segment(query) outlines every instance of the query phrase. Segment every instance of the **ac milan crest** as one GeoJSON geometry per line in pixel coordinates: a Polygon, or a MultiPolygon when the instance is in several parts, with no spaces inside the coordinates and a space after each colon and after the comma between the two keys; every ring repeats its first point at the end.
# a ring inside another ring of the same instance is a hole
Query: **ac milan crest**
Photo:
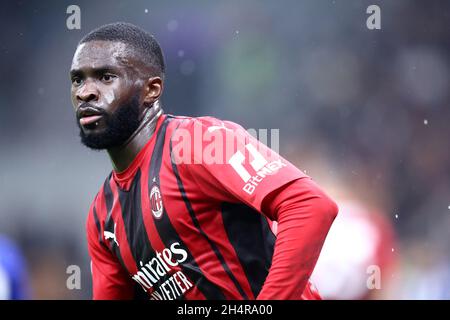
{"type": "Polygon", "coordinates": [[[152,213],[155,218],[160,219],[162,215],[163,211],[163,205],[162,198],[159,187],[155,184],[151,189],[150,194],[150,204],[152,213]]]}

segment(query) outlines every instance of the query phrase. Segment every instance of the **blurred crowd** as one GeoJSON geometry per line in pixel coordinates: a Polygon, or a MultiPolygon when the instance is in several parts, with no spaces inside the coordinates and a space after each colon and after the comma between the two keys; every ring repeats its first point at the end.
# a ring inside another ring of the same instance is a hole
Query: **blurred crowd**
{"type": "Polygon", "coordinates": [[[194,116],[209,115],[237,122],[247,128],[280,129],[280,153],[316,180],[340,205],[340,214],[331,230],[313,277],[316,285],[327,299],[450,299],[450,153],[446,143],[450,133],[450,31],[448,25],[450,2],[441,0],[431,2],[417,1],[314,0],[300,1],[146,1],[80,1],[82,30],[67,30],[65,9],[73,2],[7,1],[0,3],[0,67],[3,75],[0,93],[0,232],[13,240],[22,251],[29,275],[31,299],[90,299],[90,278],[84,228],[88,207],[111,167],[106,154],[87,150],[80,143],[70,100],[68,71],[78,40],[91,29],[108,22],[123,21],[134,23],[153,33],[160,42],[165,54],[167,70],[163,107],[167,113],[194,116]],[[69,290],[66,286],[68,265],[79,265],[82,271],[82,290],[69,290]],[[377,3],[381,10],[381,30],[368,30],[366,7],[377,3]],[[367,268],[373,265],[381,267],[381,287],[369,288],[367,280],[371,275],[367,268]]]}

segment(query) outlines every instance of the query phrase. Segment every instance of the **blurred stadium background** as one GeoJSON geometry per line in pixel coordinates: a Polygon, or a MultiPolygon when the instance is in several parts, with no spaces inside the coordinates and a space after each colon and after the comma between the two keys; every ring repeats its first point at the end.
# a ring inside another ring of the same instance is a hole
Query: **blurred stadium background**
{"type": "Polygon", "coordinates": [[[450,133],[450,1],[382,1],[344,0],[272,1],[78,1],[2,1],[0,5],[0,66],[2,75],[0,94],[0,234],[12,240],[23,254],[29,278],[30,299],[89,299],[92,293],[84,227],[89,204],[111,168],[106,154],[90,151],[81,145],[70,100],[68,71],[77,42],[85,33],[102,24],[117,21],[131,22],[153,33],[161,43],[167,63],[167,78],[163,100],[165,112],[193,116],[210,115],[238,122],[247,128],[280,128],[280,153],[318,181],[337,201],[342,208],[312,278],[325,297],[336,299],[450,299],[450,154],[448,144],[450,133]],[[68,265],[79,265],[82,272],[81,290],[69,290],[66,286],[68,265]],[[368,30],[366,8],[373,3],[381,7],[381,30],[368,30]],[[81,7],[81,30],[68,30],[66,9],[71,3],[81,7]],[[381,266],[382,289],[367,290],[369,265],[381,266]]]}

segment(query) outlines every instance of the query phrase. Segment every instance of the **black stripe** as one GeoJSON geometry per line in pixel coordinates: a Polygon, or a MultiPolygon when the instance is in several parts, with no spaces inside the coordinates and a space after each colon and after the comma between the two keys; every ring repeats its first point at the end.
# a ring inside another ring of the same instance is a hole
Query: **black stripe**
{"type": "MultiPolygon", "coordinates": [[[[187,252],[187,258],[180,266],[181,270],[183,271],[208,300],[221,299],[226,299],[220,288],[208,280],[203,274],[186,245],[185,245],[175,229],[172,225],[164,205],[163,208],[163,212],[160,219],[153,218],[156,228],[160,236],[166,247],[168,247],[173,243],[178,242],[182,248],[187,252]]],[[[164,121],[158,134],[151,160],[149,170],[149,178],[148,180],[150,192],[153,182],[160,186],[160,179],[159,174],[162,162],[163,150],[167,126],[172,119],[168,116],[164,121]],[[152,181],[154,177],[155,182],[152,181]]]]}
{"type": "MultiPolygon", "coordinates": [[[[114,233],[114,225],[115,223],[112,217],[112,210],[114,197],[109,183],[111,175],[110,175],[104,184],[104,191],[105,201],[107,209],[107,216],[105,220],[104,231],[108,231],[114,233]]],[[[119,249],[115,242],[112,240],[109,241],[110,245],[110,250],[115,254],[119,261],[122,266],[126,269],[126,266],[123,260],[119,249]]]]}
{"type": "MultiPolygon", "coordinates": [[[[121,206],[121,209],[125,232],[130,249],[138,271],[142,268],[140,261],[144,265],[156,256],[150,242],[143,219],[141,200],[141,172],[139,169],[135,176],[129,191],[125,191],[118,187],[118,195],[121,206]]],[[[149,296],[137,282],[133,281],[135,284],[135,299],[144,299],[148,300],[149,296]]],[[[169,276],[160,277],[161,281],[165,281],[169,276]]]]}
{"type": "Polygon", "coordinates": [[[95,206],[93,208],[93,215],[94,219],[98,234],[99,242],[100,243],[102,244],[103,242],[103,238],[101,232],[101,228],[100,223],[95,206]]]}
{"type": "MultiPolygon", "coordinates": [[[[122,209],[122,214],[127,240],[138,270],[142,269],[140,263],[141,261],[144,265],[156,257],[156,253],[151,244],[149,238],[147,231],[145,227],[141,202],[142,197],[141,186],[141,170],[139,169],[136,174],[129,191],[124,191],[119,188],[119,199],[122,209]]],[[[159,278],[158,283],[163,283],[170,278],[171,274],[167,274],[164,276],[159,278]]],[[[157,289],[157,283],[153,286],[157,289]]],[[[140,292],[143,292],[142,288],[140,288],[140,292]]]]}
{"type": "Polygon", "coordinates": [[[119,200],[122,208],[122,215],[127,238],[132,254],[138,268],[141,269],[140,262],[145,264],[155,256],[145,226],[143,219],[141,201],[141,171],[138,170],[129,191],[124,191],[119,188],[118,189],[119,200]]]}
{"type": "Polygon", "coordinates": [[[275,241],[275,237],[266,218],[257,211],[250,207],[243,204],[222,203],[222,215],[224,226],[230,242],[234,248],[246,275],[252,289],[254,295],[256,298],[261,290],[268,273],[271,265],[275,241]]]}
{"type": "Polygon", "coordinates": [[[107,250],[111,251],[111,247],[110,249],[104,241],[103,236],[103,235],[101,232],[101,225],[98,216],[95,206],[93,209],[93,214],[96,226],[98,233],[98,239],[101,246],[107,250]]]}
{"type": "MultiPolygon", "coordinates": [[[[213,250],[215,254],[221,263],[222,266],[238,290],[240,294],[243,298],[247,300],[249,299],[247,295],[242,288],[240,284],[235,277],[219,250],[215,243],[210,239],[202,229],[200,225],[193,209],[185,191],[183,184],[176,165],[171,157],[172,168],[177,179],[178,187],[184,202],[194,224],[199,233],[205,238],[213,250]]],[[[170,140],[170,154],[172,154],[172,140],[170,140]]]]}

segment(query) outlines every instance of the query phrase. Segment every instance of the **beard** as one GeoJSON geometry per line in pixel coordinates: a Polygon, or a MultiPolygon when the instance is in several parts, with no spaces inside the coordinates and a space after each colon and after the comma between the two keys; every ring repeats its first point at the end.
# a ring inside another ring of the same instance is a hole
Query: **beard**
{"type": "MultiPolygon", "coordinates": [[[[78,120],[77,123],[80,129],[80,135],[82,144],[92,149],[97,150],[107,149],[123,145],[138,128],[140,123],[139,118],[139,95],[135,94],[129,102],[122,105],[113,113],[109,113],[103,110],[98,110],[102,114],[105,128],[98,132],[92,132],[88,133],[84,132],[78,120]]],[[[89,103],[85,103],[82,107],[90,106],[89,103]]]]}

